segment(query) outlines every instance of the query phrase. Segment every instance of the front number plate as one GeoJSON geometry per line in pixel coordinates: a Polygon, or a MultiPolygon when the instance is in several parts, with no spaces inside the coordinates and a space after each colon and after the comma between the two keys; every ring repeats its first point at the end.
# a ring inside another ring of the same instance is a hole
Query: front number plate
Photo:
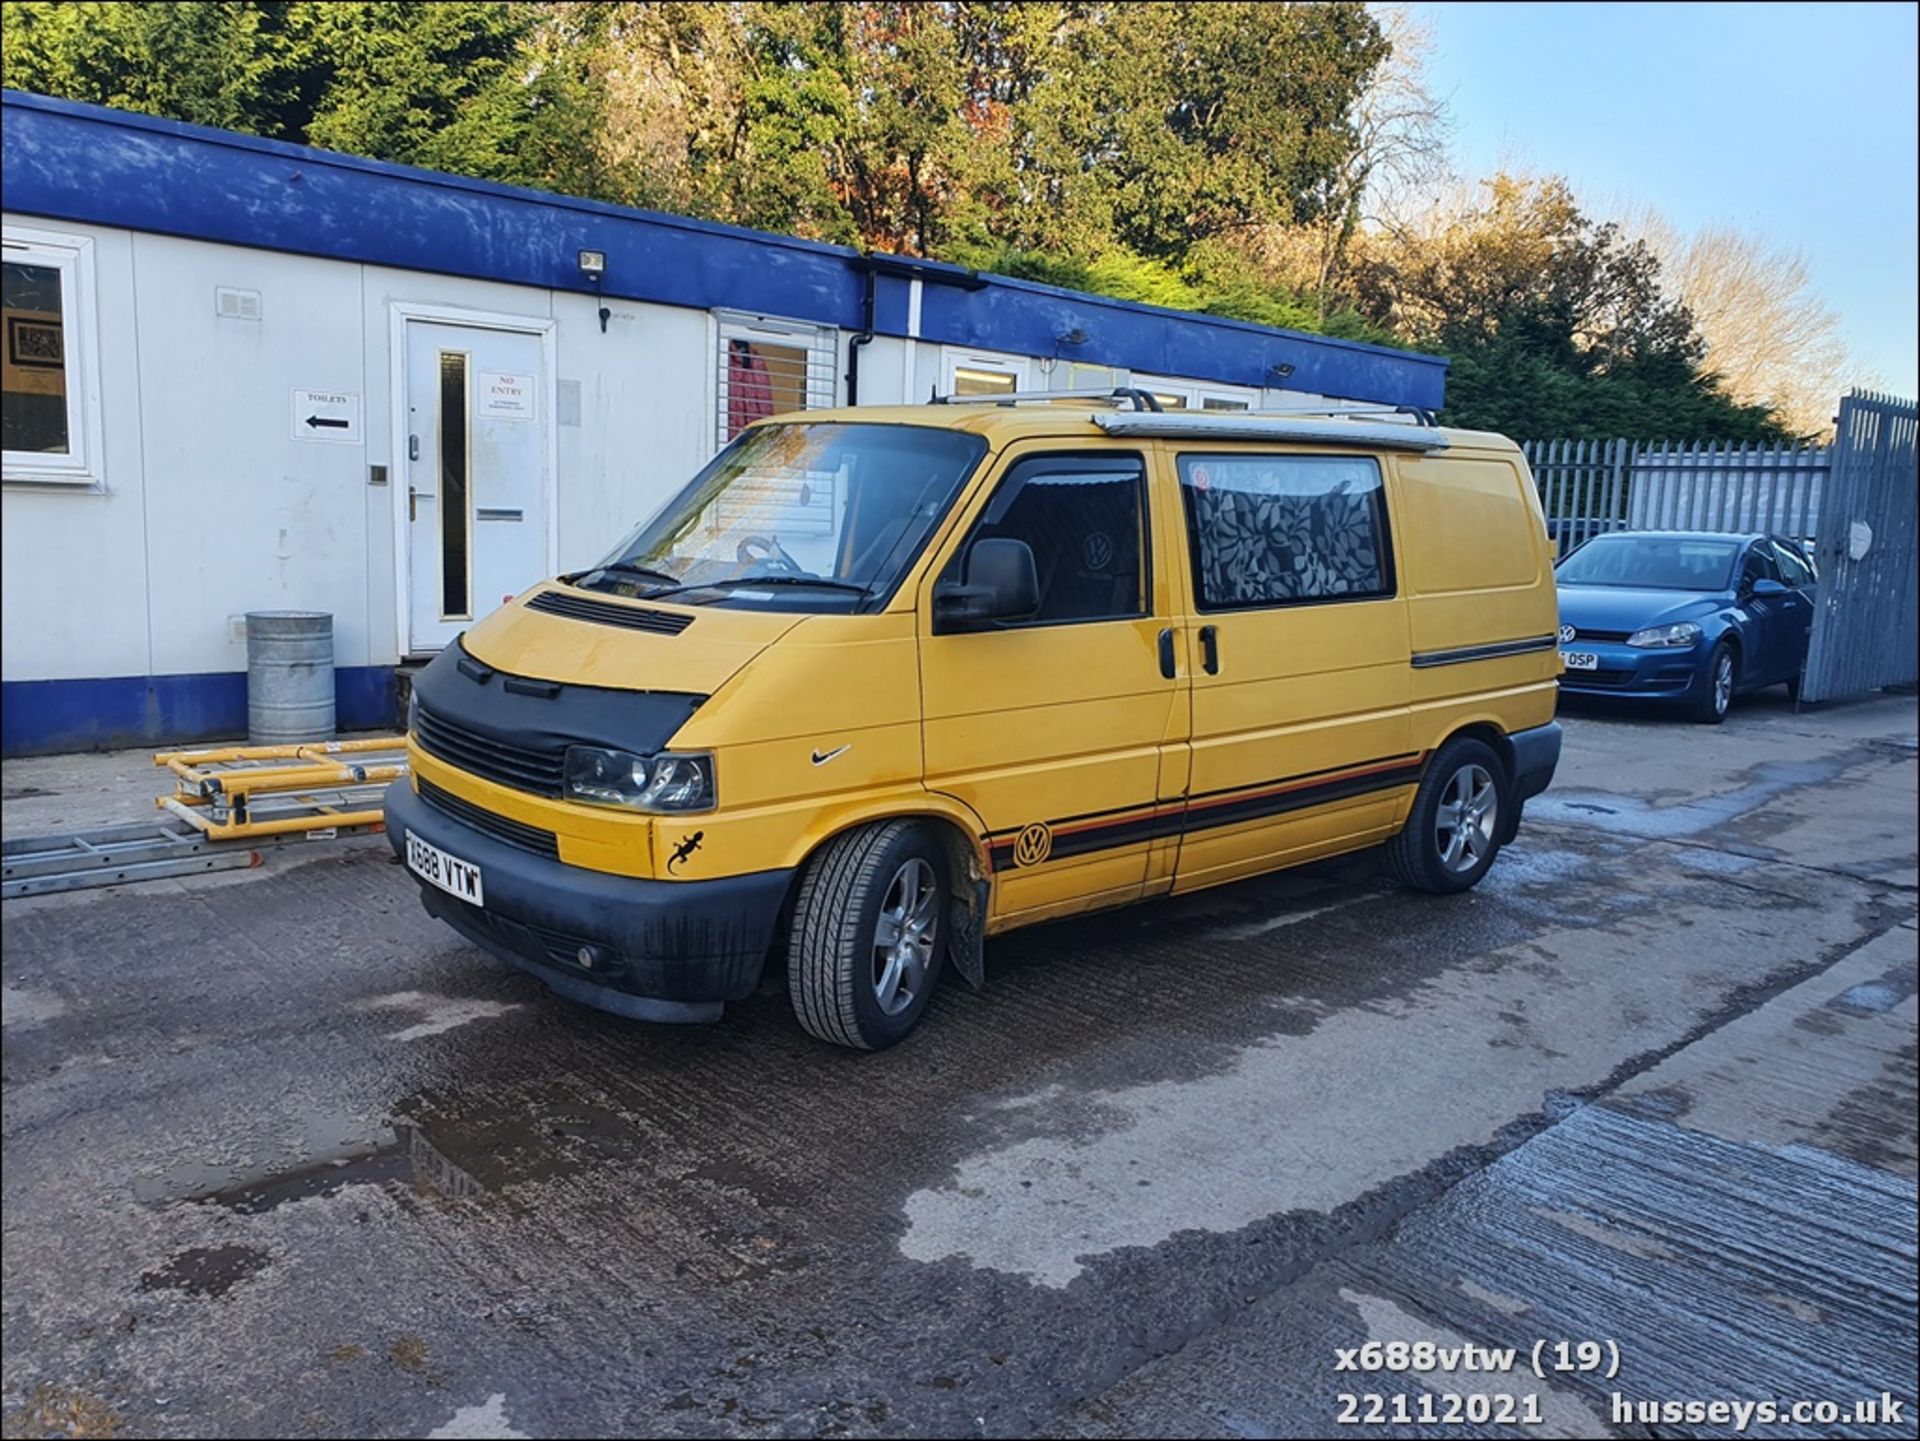
{"type": "Polygon", "coordinates": [[[454,896],[475,906],[483,906],[482,872],[477,865],[461,860],[426,842],[409,830],[406,837],[408,867],[422,879],[454,896]]]}
{"type": "Polygon", "coordinates": [[[1595,653],[1580,651],[1562,651],[1562,658],[1567,670],[1591,671],[1598,669],[1598,658],[1595,653]]]}

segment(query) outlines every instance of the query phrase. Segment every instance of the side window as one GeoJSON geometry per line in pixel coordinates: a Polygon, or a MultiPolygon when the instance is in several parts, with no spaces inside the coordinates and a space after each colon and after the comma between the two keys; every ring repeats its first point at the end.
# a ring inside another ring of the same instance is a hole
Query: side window
{"type": "Polygon", "coordinates": [[[5,232],[4,293],[4,385],[0,390],[0,431],[4,432],[4,478],[10,480],[96,484],[101,481],[97,364],[93,344],[93,240],[7,226],[5,232]]]}
{"type": "Polygon", "coordinates": [[[1136,617],[1146,613],[1148,550],[1146,541],[1144,461],[1137,455],[1107,453],[1098,455],[1047,455],[1020,460],[1004,477],[948,573],[951,578],[964,579],[965,556],[978,538],[1011,538],[1026,542],[1033,552],[1041,603],[1032,624],[1055,624],[1136,617]]]}
{"type": "Polygon", "coordinates": [[[1802,555],[1796,554],[1790,545],[1774,542],[1773,549],[1782,580],[1787,584],[1797,588],[1816,584],[1816,577],[1810,562],[1802,555]]]}
{"type": "Polygon", "coordinates": [[[1778,569],[1772,557],[1771,548],[1764,543],[1756,543],[1748,548],[1743,557],[1740,581],[1741,589],[1749,588],[1753,582],[1762,579],[1779,579],[1778,569]]]}
{"type": "Polygon", "coordinates": [[[1394,581],[1382,478],[1377,460],[1362,456],[1255,455],[1243,454],[1181,455],[1179,470],[1191,541],[1199,609],[1216,610],[1376,598],[1393,595],[1394,581]]]}

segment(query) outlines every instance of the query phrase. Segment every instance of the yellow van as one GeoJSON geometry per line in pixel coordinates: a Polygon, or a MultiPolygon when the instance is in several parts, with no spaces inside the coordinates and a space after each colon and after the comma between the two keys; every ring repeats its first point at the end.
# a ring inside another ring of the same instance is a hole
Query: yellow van
{"type": "Polygon", "coordinates": [[[1363,847],[1381,847],[1391,875],[1426,892],[1459,892],[1479,882],[1558,763],[1556,603],[1549,546],[1527,462],[1510,440],[1392,414],[1161,413],[1150,396],[1002,396],[917,406],[814,411],[757,422],[596,566],[535,587],[465,633],[416,677],[409,718],[410,775],[387,795],[387,830],[434,916],[565,996],[634,1018],[703,1022],[757,988],[769,957],[783,955],[799,1022],[818,1038],[871,1050],[900,1041],[922,1016],[946,959],[977,988],[985,936],[1021,925],[1237,880],[1363,847]]]}

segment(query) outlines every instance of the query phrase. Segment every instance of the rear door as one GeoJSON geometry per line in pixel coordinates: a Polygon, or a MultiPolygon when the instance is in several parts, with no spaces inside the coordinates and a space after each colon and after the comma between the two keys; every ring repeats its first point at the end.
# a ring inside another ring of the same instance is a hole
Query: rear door
{"type": "Polygon", "coordinates": [[[1146,889],[1150,860],[1171,844],[1183,778],[1184,686],[1167,661],[1173,622],[1164,553],[1152,526],[1145,451],[1028,443],[1009,449],[987,498],[935,574],[963,579],[967,549],[981,537],[1024,540],[1034,552],[1041,604],[1035,619],[979,632],[941,633],[932,625],[932,580],[921,595],[920,618],[926,785],[961,800],[983,819],[994,873],[994,917],[1033,919],[1135,899],[1146,889]]]}
{"type": "Polygon", "coordinates": [[[1192,664],[1191,777],[1174,887],[1176,891],[1217,883],[1390,835],[1421,763],[1410,746],[1408,621],[1394,571],[1388,498],[1380,461],[1371,455],[1168,446],[1181,500],[1180,588],[1192,664]]]}

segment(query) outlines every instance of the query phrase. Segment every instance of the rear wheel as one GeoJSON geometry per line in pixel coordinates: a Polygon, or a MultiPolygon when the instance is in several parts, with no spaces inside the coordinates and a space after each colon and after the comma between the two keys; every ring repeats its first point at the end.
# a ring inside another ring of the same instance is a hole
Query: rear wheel
{"type": "Polygon", "coordinates": [[[1505,767],[1489,745],[1472,737],[1457,737],[1443,745],[1426,770],[1404,829],[1385,845],[1384,856],[1388,873],[1403,884],[1435,894],[1455,893],[1473,887],[1489,869],[1501,845],[1502,821],[1511,802],[1505,767]]]}
{"type": "Polygon", "coordinates": [[[1703,724],[1719,724],[1725,720],[1730,708],[1736,682],[1737,662],[1732,648],[1724,638],[1716,644],[1709,658],[1705,672],[1696,683],[1697,693],[1690,703],[1689,712],[1692,719],[1703,724]]]}
{"type": "Polygon", "coordinates": [[[789,942],[789,993],[801,1026],[820,1039],[860,1049],[879,1050],[906,1037],[924,1013],[938,975],[945,940],[948,888],[944,847],[924,823],[901,820],[865,826],[833,839],[808,864],[796,899],[789,942]]]}

